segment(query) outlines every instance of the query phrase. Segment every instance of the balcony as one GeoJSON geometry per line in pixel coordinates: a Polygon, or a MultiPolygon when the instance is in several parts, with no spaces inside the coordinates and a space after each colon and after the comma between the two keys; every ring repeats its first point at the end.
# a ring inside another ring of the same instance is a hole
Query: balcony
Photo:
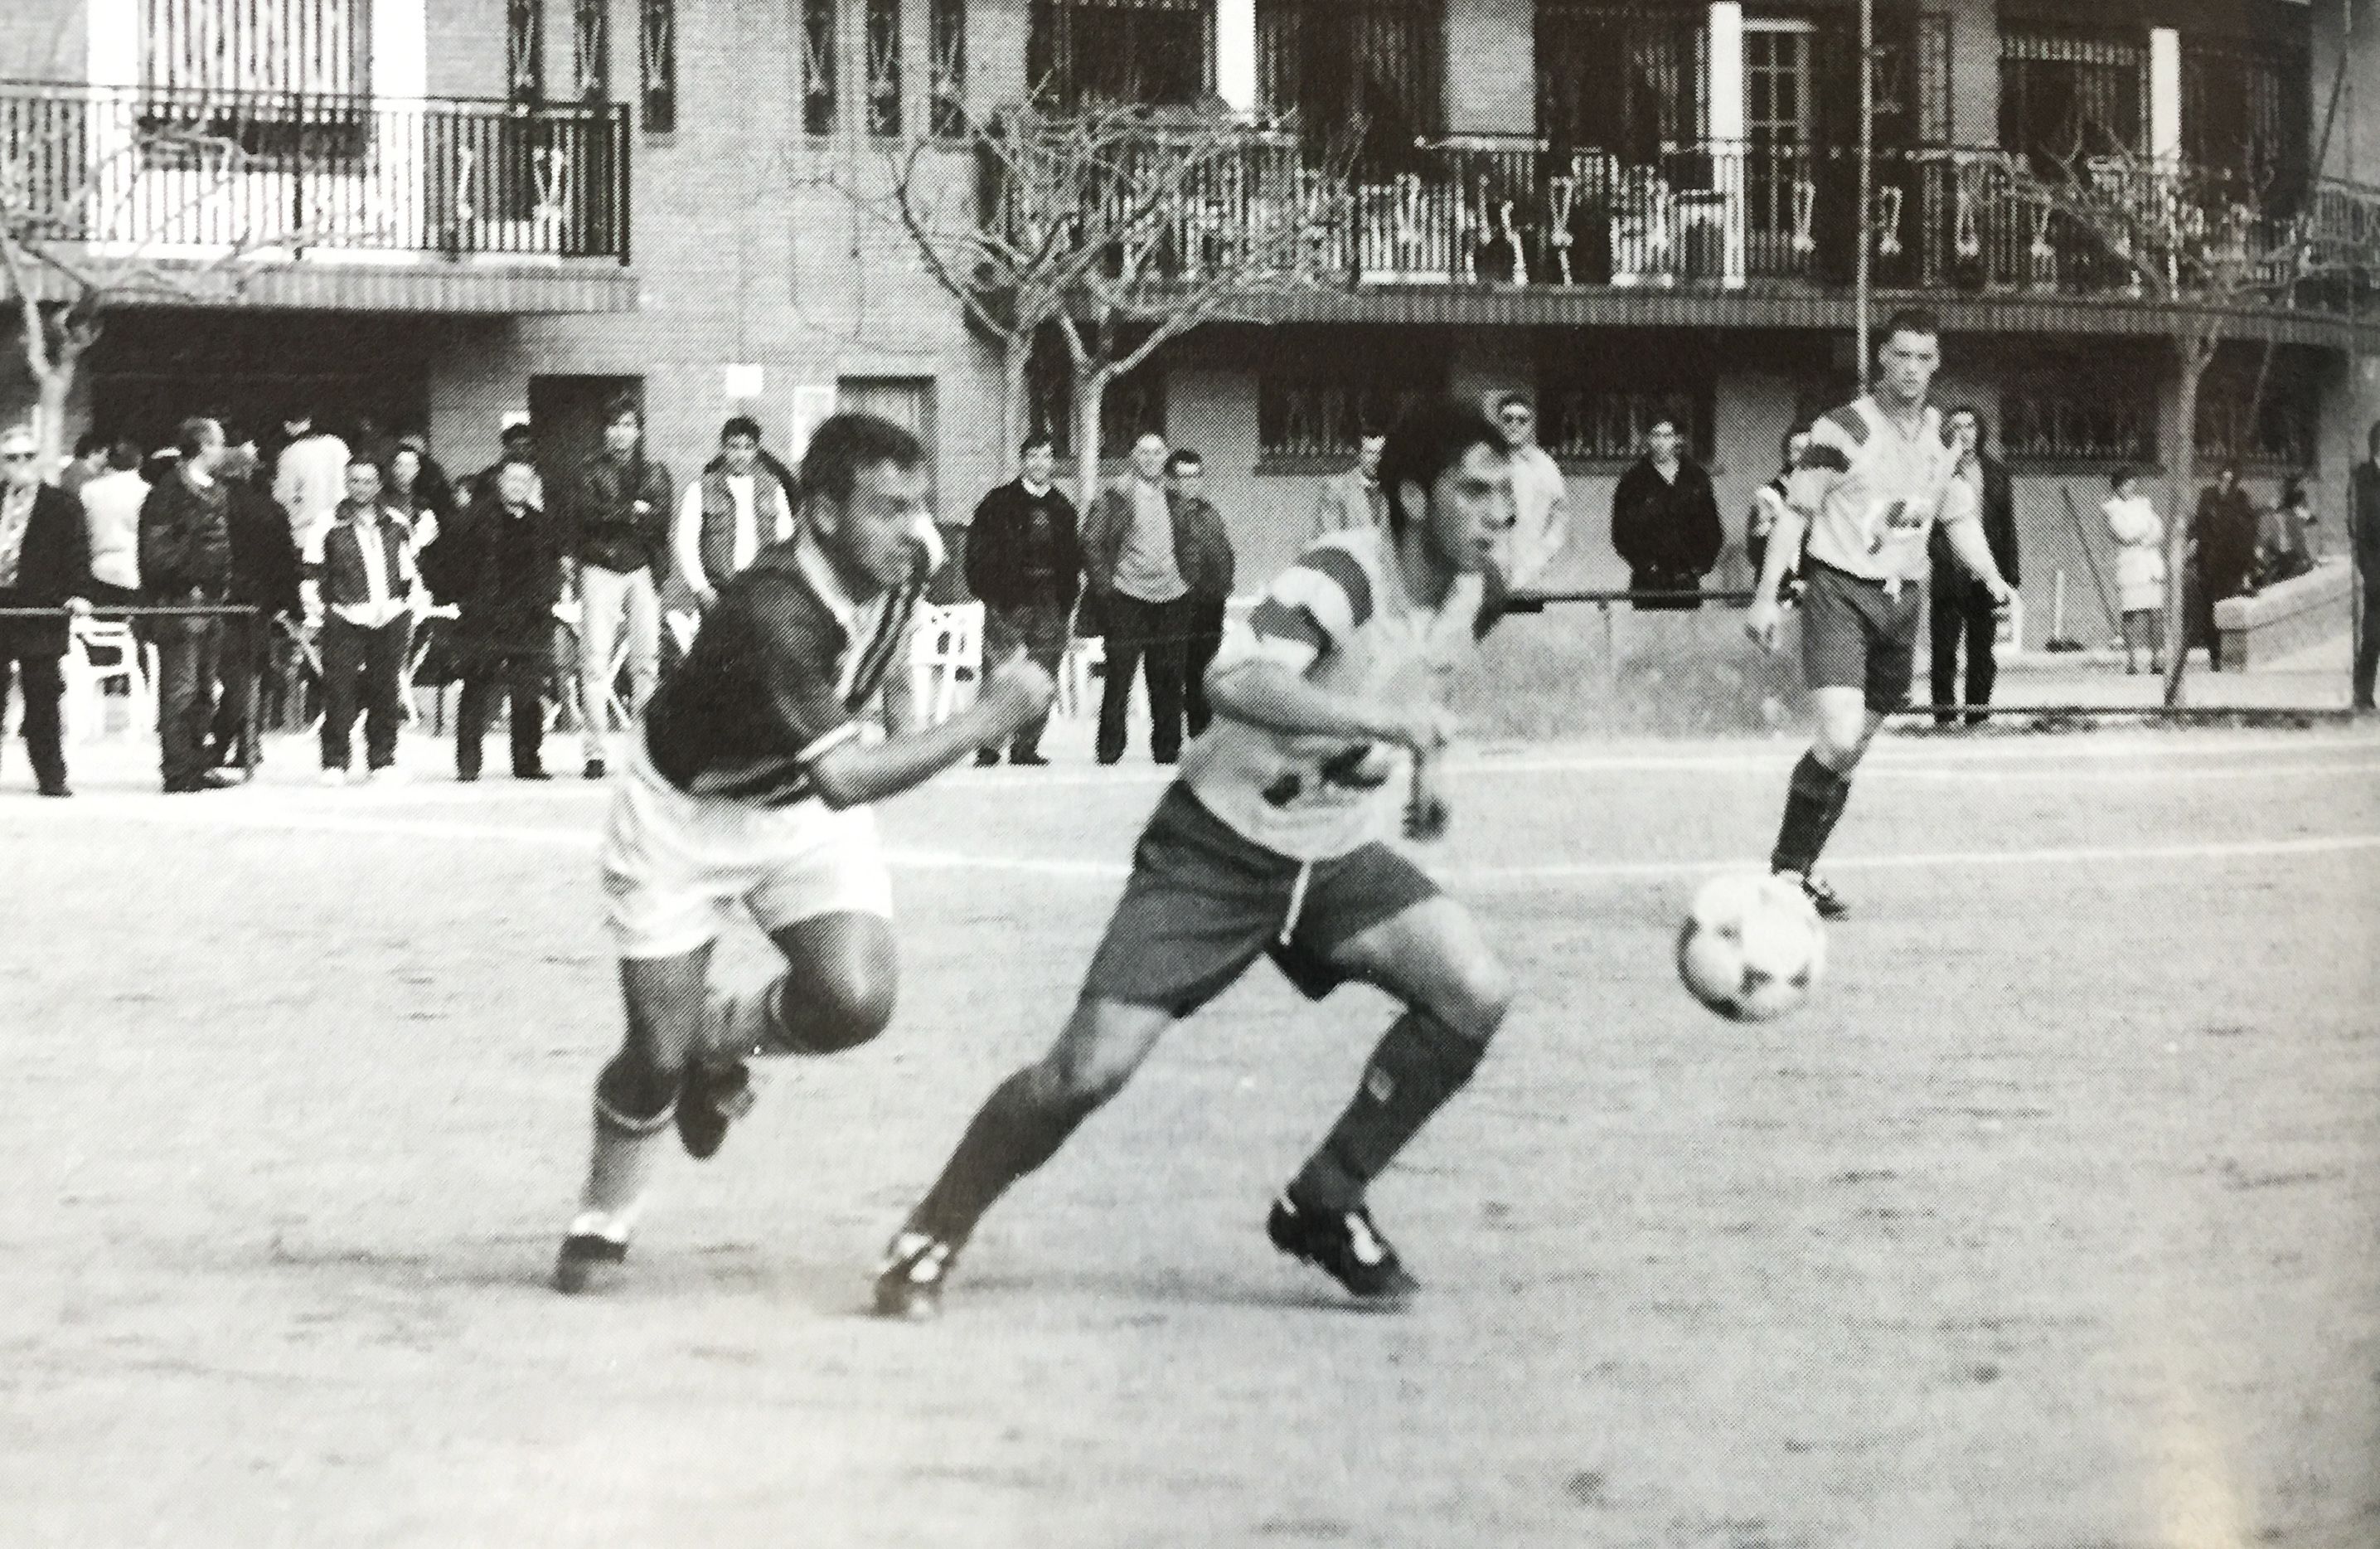
{"type": "Polygon", "coordinates": [[[628,141],[625,108],[612,104],[523,107],[499,102],[419,101],[187,90],[0,83],[0,165],[8,200],[41,240],[171,268],[238,262],[258,304],[418,306],[463,311],[607,310],[634,300],[628,282],[628,141]]]}
{"type": "MultiPolygon", "coordinates": [[[[1416,145],[1389,165],[1346,174],[1289,139],[1253,132],[1235,169],[1206,179],[1174,213],[1165,249],[1187,269],[1233,243],[1233,234],[1298,218],[1309,234],[1306,253],[1326,288],[1257,302],[1265,315],[1309,319],[1836,326],[1847,323],[1857,261],[1857,152],[1850,148],[1708,143],[1671,146],[1649,165],[1625,165],[1598,151],[1555,156],[1536,141],[1478,139],[1416,145]]],[[[1925,297],[1958,328],[2138,332],[2158,326],[2137,274],[2026,192],[2022,159],[1994,148],[1880,149],[1874,159],[1872,281],[1878,292],[1925,297]]],[[[2289,288],[2287,303],[2242,323],[2286,339],[2334,343],[2356,328],[2380,328],[2380,189],[2325,181],[2301,201],[2309,265],[2322,274],[2289,288]]],[[[2172,214],[2173,180],[2142,169],[2092,169],[2110,199],[2172,214]]],[[[2286,209],[2271,218],[2268,234],[2284,233],[2286,209]]]]}

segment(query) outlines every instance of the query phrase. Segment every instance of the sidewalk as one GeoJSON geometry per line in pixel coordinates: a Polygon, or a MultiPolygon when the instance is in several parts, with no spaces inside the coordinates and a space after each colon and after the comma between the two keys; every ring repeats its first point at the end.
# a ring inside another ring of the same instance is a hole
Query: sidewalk
{"type": "MultiPolygon", "coordinates": [[[[2192,709],[2346,711],[2350,705],[2351,639],[2342,634],[2266,666],[2243,671],[2210,672],[2203,652],[2194,652],[2183,682],[2183,706],[2192,709]]],[[[2090,651],[2069,653],[2029,653],[2018,657],[2003,653],[1994,703],[2004,706],[2072,706],[2091,708],[2143,708],[2163,705],[2165,689],[2161,674],[2126,675],[2119,651],[2090,651]]],[[[1918,693],[1926,692],[1922,664],[1918,693]]]]}

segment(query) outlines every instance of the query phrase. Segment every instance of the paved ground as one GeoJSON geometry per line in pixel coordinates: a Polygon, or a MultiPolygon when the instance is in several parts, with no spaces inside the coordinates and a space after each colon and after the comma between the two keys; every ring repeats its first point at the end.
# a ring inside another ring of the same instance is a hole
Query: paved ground
{"type": "Polygon", "coordinates": [[[623,1296],[566,1303],[540,1286],[584,1158],[587,1086],[617,1018],[588,872],[600,789],[443,783],[444,746],[417,738],[411,788],[324,792],[304,783],[304,745],[278,744],[260,787],[202,799],[151,796],[140,749],[79,749],[75,802],[33,801],[13,747],[0,799],[0,1025],[17,1084],[0,1136],[0,1542],[42,1545],[678,1545],[1582,1544],[1691,1549],[2368,1549],[2380,1540],[2380,738],[2337,729],[1903,740],[1881,750],[1844,824],[1834,872],[1862,915],[1834,931],[1832,979],[1798,1020],[1745,1031],[1702,1014],[1670,977],[1668,934],[1697,875],[1764,849],[1793,747],[1768,741],[1495,750],[1457,780],[1457,829],[1437,860],[1506,942],[1527,997],[1473,1089],[1378,1191],[1380,1214],[1432,1288],[1404,1317],[1352,1314],[1262,1241],[1263,1202],[1340,1103],[1384,1016],[1362,992],[1311,1010],[1260,974],[1174,1039],[1134,1089],[987,1225],[939,1326],[883,1326],[860,1315],[874,1252],[986,1089],[1057,1025],[1157,785],[1146,768],[966,771],[890,810],[907,979],[895,1031],[859,1055],[773,1071],[762,1107],[708,1166],[674,1159],[623,1296]]]}

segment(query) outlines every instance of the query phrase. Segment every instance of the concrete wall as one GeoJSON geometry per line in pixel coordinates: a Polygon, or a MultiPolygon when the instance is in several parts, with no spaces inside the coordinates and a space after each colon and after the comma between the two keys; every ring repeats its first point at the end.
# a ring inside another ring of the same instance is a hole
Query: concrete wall
{"type": "Polygon", "coordinates": [[[2320,140],[2333,84],[2339,79],[2339,51],[2344,43],[2350,52],[2324,173],[2365,183],[2380,183],[2380,9],[2370,0],[2313,0],[2312,21],[2312,89],[2309,92],[2310,140],[2320,140]],[[2347,28],[2349,6],[2354,6],[2351,32],[2347,28]]]}
{"type": "Polygon", "coordinates": [[[1529,0],[1446,0],[1444,105],[1446,128],[1456,133],[1533,133],[1535,128],[1534,8],[1529,0]]]}
{"type": "Polygon", "coordinates": [[[84,0],[6,0],[0,4],[0,79],[71,81],[83,79],[87,74],[89,42],[84,0]]]}

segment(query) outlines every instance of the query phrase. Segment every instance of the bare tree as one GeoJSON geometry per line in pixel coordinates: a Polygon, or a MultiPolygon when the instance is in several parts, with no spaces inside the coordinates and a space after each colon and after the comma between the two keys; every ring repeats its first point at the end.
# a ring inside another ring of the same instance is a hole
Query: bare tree
{"type": "Polygon", "coordinates": [[[9,100],[0,116],[0,277],[18,312],[25,361],[37,387],[42,456],[53,467],[62,448],[65,413],[81,360],[101,337],[110,312],[128,303],[229,300],[244,286],[257,260],[274,249],[295,250],[305,239],[295,231],[261,231],[239,218],[238,185],[251,174],[251,157],[234,138],[209,129],[215,120],[203,102],[176,101],[170,113],[144,116],[128,92],[103,87],[9,100]]]}
{"type": "Polygon", "coordinates": [[[838,183],[854,202],[904,233],[923,268],[1002,356],[1002,442],[1013,450],[1026,429],[1028,372],[1037,345],[1052,336],[1063,346],[1070,372],[1080,487],[1087,502],[1098,485],[1100,409],[1109,387],[1172,340],[1204,323],[1253,316],[1257,299],[1342,283],[1330,238],[1348,209],[1345,140],[1317,146],[1282,128],[1257,129],[1221,112],[1155,110],[1133,105],[1094,105],[1067,113],[1024,105],[985,119],[965,118],[956,137],[912,143],[893,152],[881,189],[838,183]]]}

